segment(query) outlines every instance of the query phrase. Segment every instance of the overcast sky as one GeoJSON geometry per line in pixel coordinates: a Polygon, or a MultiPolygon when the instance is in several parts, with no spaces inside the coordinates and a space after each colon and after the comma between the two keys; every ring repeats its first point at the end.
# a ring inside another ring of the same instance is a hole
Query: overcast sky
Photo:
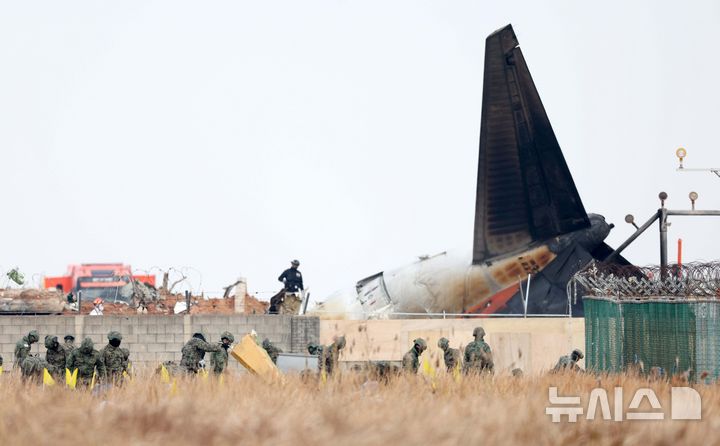
{"type": "MultiPolygon", "coordinates": [[[[277,291],[276,276],[296,257],[316,299],[376,272],[410,262],[418,255],[471,247],[485,39],[493,30],[512,23],[586,208],[618,224],[607,242],[617,247],[633,230],[622,218],[631,211],[641,223],[658,207],[657,192],[668,191],[670,207],[689,209],[688,192],[698,191],[700,208],[720,209],[720,179],[709,173],[677,173],[674,152],[679,145],[688,148],[687,166],[720,167],[717,139],[720,114],[720,7],[718,2],[588,2],[368,1],[207,2],[151,1],[4,2],[0,3],[0,187],[3,199],[1,271],[17,266],[36,282],[43,275],[62,275],[69,263],[122,261],[139,270],[192,267],[191,288],[215,292],[241,275],[248,278],[250,292],[277,291]]],[[[720,259],[719,219],[675,219],[669,232],[672,260],[676,238],[684,238],[685,260],[720,259]]],[[[658,263],[657,232],[654,228],[625,252],[631,262],[658,263]]]]}

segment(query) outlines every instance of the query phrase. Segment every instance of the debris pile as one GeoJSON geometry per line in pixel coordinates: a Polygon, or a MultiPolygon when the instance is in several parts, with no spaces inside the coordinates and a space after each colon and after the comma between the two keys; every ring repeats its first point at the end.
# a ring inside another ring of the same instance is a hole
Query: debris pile
{"type": "Polygon", "coordinates": [[[55,290],[21,289],[0,289],[0,314],[44,314],[61,313],[64,306],[63,295],[55,290]]]}
{"type": "Polygon", "coordinates": [[[156,302],[161,298],[161,294],[155,287],[148,283],[144,283],[134,279],[132,282],[125,285],[119,289],[119,294],[124,300],[133,302],[134,306],[142,307],[152,302],[156,302]]]}
{"type": "Polygon", "coordinates": [[[261,301],[254,297],[246,294],[245,301],[245,314],[265,314],[269,306],[269,302],[261,301]]]}
{"type": "MultiPolygon", "coordinates": [[[[143,306],[133,307],[123,303],[117,303],[105,302],[103,315],[131,315],[136,314],[169,315],[175,314],[174,310],[176,303],[185,304],[187,299],[181,294],[173,294],[157,300],[150,301],[143,306]]],[[[190,314],[235,314],[235,297],[223,298],[205,298],[201,296],[190,296],[190,314]]],[[[258,300],[252,296],[246,294],[245,301],[245,314],[264,314],[269,304],[258,300]]],[[[93,307],[92,302],[83,301],[81,314],[89,314],[93,307]]],[[[66,309],[63,314],[78,314],[74,310],[66,309]]],[[[183,311],[179,314],[188,314],[183,311]]]]}
{"type": "MultiPolygon", "coordinates": [[[[188,314],[186,310],[188,299],[184,294],[167,292],[165,288],[156,288],[150,284],[135,280],[118,289],[117,300],[113,301],[105,300],[103,304],[103,315],[125,315],[144,314],[161,315],[188,314]]],[[[77,296],[64,294],[54,289],[0,289],[0,314],[64,314],[68,315],[89,314],[93,309],[93,303],[91,299],[82,298],[80,303],[82,308],[80,312],[77,311],[77,296]]],[[[189,297],[190,307],[189,314],[235,314],[235,295],[219,298],[208,298],[203,295],[192,295],[189,297]]],[[[244,300],[245,314],[266,314],[269,304],[247,294],[244,300]]]]}

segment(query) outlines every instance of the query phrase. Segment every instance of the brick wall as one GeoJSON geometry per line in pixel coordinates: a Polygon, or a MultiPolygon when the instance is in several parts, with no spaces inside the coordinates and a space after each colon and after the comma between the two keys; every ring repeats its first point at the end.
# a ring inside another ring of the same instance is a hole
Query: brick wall
{"type": "MultiPolygon", "coordinates": [[[[318,318],[277,315],[197,315],[154,316],[0,316],[0,353],[5,361],[5,369],[9,370],[13,361],[14,344],[32,329],[37,329],[40,334],[40,342],[32,346],[32,352],[45,354],[44,337],[48,334],[56,335],[62,344],[65,334],[75,335],[77,346],[86,335],[94,341],[98,349],[107,344],[106,334],[115,329],[123,334],[122,345],[130,350],[132,362],[137,366],[153,366],[167,360],[180,360],[182,345],[196,332],[202,332],[208,341],[218,341],[222,331],[230,331],[237,339],[254,329],[261,340],[266,337],[286,352],[303,352],[308,342],[317,342],[319,338],[319,322],[318,318]]],[[[232,367],[237,367],[236,361],[231,361],[232,367]]]]}

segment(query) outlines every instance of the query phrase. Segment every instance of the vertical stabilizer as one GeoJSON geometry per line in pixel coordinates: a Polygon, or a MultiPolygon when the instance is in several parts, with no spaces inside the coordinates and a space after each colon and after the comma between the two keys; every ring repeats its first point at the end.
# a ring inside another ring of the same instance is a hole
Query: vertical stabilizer
{"type": "Polygon", "coordinates": [[[477,187],[473,263],[481,263],[496,257],[522,250],[533,243],[588,227],[590,223],[521,51],[512,26],[508,25],[490,35],[486,41],[483,96],[477,187]]]}

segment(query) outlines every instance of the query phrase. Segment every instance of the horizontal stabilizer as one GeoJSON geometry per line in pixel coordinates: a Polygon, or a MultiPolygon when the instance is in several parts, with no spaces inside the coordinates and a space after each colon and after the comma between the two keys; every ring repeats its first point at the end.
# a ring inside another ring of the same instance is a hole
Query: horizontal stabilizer
{"type": "MultiPolygon", "coordinates": [[[[612,247],[605,243],[601,243],[591,253],[594,259],[604,262],[614,251],[612,247]]],[[[611,263],[616,264],[623,266],[628,266],[632,264],[621,255],[617,255],[612,261],[611,263]]]]}

